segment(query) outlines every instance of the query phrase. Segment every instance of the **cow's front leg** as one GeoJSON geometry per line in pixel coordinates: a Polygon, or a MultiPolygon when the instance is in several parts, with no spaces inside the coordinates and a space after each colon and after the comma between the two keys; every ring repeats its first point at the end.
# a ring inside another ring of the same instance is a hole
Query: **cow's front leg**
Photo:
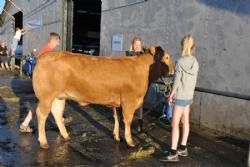
{"type": "Polygon", "coordinates": [[[120,141],[119,128],[119,122],[116,108],[114,106],[113,111],[113,115],[115,123],[114,126],[114,131],[113,132],[114,138],[116,141],[120,141]]]}

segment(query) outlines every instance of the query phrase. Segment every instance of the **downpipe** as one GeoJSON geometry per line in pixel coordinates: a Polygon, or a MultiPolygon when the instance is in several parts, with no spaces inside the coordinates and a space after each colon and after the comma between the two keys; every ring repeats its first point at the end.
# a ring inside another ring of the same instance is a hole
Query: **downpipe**
{"type": "Polygon", "coordinates": [[[246,100],[250,101],[250,95],[239,94],[237,93],[222,91],[210,89],[198,87],[197,88],[196,86],[195,91],[200,92],[212,94],[221,96],[234,98],[239,99],[246,100]]]}

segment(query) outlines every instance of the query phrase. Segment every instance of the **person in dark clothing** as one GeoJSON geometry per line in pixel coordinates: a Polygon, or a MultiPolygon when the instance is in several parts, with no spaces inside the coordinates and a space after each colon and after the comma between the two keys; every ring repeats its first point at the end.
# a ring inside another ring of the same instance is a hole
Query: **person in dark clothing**
{"type": "Polygon", "coordinates": [[[4,41],[1,41],[0,44],[0,51],[1,63],[1,67],[2,69],[6,69],[9,70],[10,69],[8,63],[8,50],[6,45],[4,41]]]}
{"type": "MultiPolygon", "coordinates": [[[[140,54],[144,53],[144,50],[142,46],[142,40],[139,36],[135,36],[132,40],[131,44],[130,49],[129,51],[126,51],[126,56],[136,56],[140,54]]],[[[137,130],[138,132],[142,132],[143,130],[143,106],[142,106],[138,109],[139,111],[139,115],[138,126],[137,130]]]]}
{"type": "Polygon", "coordinates": [[[126,51],[126,56],[136,56],[136,55],[144,53],[144,51],[142,45],[142,41],[140,37],[138,36],[137,36],[133,38],[131,44],[129,51],[126,51]]]}

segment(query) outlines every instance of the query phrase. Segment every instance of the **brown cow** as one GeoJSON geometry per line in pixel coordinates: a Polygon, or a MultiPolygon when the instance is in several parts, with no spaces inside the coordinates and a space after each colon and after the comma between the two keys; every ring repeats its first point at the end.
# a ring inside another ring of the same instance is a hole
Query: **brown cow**
{"type": "MultiPolygon", "coordinates": [[[[150,76],[151,74],[160,75],[161,73],[160,66],[165,68],[173,64],[168,54],[163,51],[160,47],[151,47],[148,53],[143,54],[139,56],[129,57],[124,56],[118,57],[96,57],[66,52],[49,52],[42,56],[38,61],[33,73],[33,87],[36,95],[39,100],[36,112],[38,120],[38,128],[39,134],[38,138],[41,148],[48,148],[48,144],[45,132],[45,123],[48,115],[51,111],[61,134],[66,141],[70,139],[62,119],[66,99],[74,100],[82,105],[93,104],[98,104],[122,108],[123,119],[125,126],[125,138],[128,145],[133,147],[134,145],[131,135],[131,123],[136,109],[141,106],[149,84],[150,76]]],[[[114,125],[114,138],[119,141],[119,125],[116,112],[114,108],[115,127],[114,125]]]]}

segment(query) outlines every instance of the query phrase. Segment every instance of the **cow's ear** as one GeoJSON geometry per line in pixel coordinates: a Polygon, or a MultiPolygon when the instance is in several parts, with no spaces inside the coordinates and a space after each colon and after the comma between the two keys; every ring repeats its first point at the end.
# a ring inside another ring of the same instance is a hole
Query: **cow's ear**
{"type": "Polygon", "coordinates": [[[162,47],[158,46],[156,47],[155,48],[155,55],[154,53],[155,57],[155,60],[162,60],[162,59],[164,55],[164,49],[163,51],[162,47]]]}

